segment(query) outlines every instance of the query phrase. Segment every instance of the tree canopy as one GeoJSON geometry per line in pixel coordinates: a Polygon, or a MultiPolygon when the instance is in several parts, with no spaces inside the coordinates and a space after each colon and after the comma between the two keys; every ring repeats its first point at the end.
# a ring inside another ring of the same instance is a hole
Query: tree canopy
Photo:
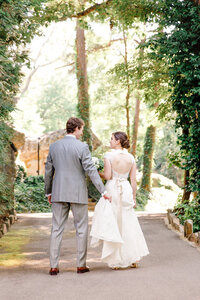
{"type": "MultiPolygon", "coordinates": [[[[10,113],[14,110],[16,97],[22,78],[22,67],[29,64],[29,58],[25,47],[39,31],[40,24],[47,26],[52,22],[58,22],[73,18],[79,19],[79,25],[86,29],[91,21],[109,23],[110,28],[117,28],[122,31],[132,29],[138,21],[148,24],[153,23],[157,24],[156,32],[146,39],[138,49],[138,61],[135,56],[120,64],[115,68],[117,76],[122,79],[129,76],[130,84],[134,85],[144,93],[147,104],[151,106],[158,102],[158,111],[163,119],[169,112],[175,119],[180,151],[171,158],[174,163],[187,171],[187,190],[200,192],[200,126],[199,122],[200,108],[200,34],[200,11],[199,0],[163,0],[109,0],[96,3],[92,0],[84,1],[30,0],[14,1],[0,1],[0,55],[1,59],[0,72],[0,130],[0,162],[4,164],[7,143],[10,139],[10,113]],[[140,56],[142,48],[144,51],[142,57],[140,56]]],[[[1,177],[1,191],[7,178],[1,177]]],[[[40,114],[48,108],[40,105],[40,114]]]]}
{"type": "Polygon", "coordinates": [[[191,191],[200,191],[200,153],[199,149],[200,143],[200,122],[199,120],[200,108],[200,37],[199,33],[200,27],[200,6],[194,4],[195,1],[174,1],[166,0],[162,8],[162,13],[159,19],[159,25],[163,28],[163,32],[153,36],[150,40],[149,44],[152,50],[158,53],[158,59],[162,60],[165,59],[169,67],[169,88],[171,92],[170,101],[172,109],[176,114],[176,130],[181,129],[178,132],[178,143],[180,147],[180,151],[178,154],[178,163],[176,154],[174,161],[180,165],[184,169],[190,171],[190,176],[188,172],[188,184],[187,188],[191,191]]]}

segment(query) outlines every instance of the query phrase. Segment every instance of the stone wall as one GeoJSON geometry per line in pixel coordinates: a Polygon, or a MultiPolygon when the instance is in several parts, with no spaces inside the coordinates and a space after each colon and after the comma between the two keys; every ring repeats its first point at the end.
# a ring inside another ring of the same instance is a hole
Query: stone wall
{"type": "Polygon", "coordinates": [[[14,131],[13,134],[12,140],[8,142],[7,146],[5,147],[6,159],[3,164],[3,165],[0,166],[0,171],[3,175],[6,181],[5,184],[6,190],[5,188],[5,193],[3,193],[3,199],[0,199],[0,239],[9,229],[11,224],[13,224],[16,218],[16,215],[14,209],[14,194],[15,172],[16,174],[15,165],[15,161],[17,154],[17,148],[22,146],[25,140],[24,134],[14,131]]]}
{"type": "MultiPolygon", "coordinates": [[[[38,160],[39,162],[39,175],[44,175],[46,158],[48,154],[50,144],[62,138],[66,135],[66,131],[64,130],[57,130],[59,131],[50,132],[41,136],[40,140],[36,139],[26,138],[24,145],[20,149],[20,153],[19,157],[21,161],[25,163],[26,171],[28,176],[32,175],[34,176],[38,175],[38,160]],[[39,148],[39,160],[38,157],[38,146],[39,148]]],[[[94,150],[101,145],[101,141],[92,133],[92,138],[93,148],[94,150]]]]}
{"type": "Polygon", "coordinates": [[[168,209],[167,213],[167,217],[165,220],[165,222],[169,229],[174,229],[179,232],[180,237],[194,244],[194,246],[196,246],[200,247],[200,231],[194,233],[193,230],[193,221],[190,219],[185,220],[183,225],[180,224],[180,219],[173,213],[171,209],[168,209]]]}

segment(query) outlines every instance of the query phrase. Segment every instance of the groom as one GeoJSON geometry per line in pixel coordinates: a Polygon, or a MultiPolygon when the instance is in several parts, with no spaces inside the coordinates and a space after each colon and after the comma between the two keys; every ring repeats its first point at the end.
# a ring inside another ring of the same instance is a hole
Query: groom
{"type": "Polygon", "coordinates": [[[66,126],[67,135],[62,139],[50,145],[49,152],[45,166],[45,191],[48,196],[49,203],[52,204],[52,225],[50,245],[50,264],[51,268],[49,272],[50,275],[56,275],[60,272],[58,266],[60,249],[64,227],[71,207],[71,209],[73,214],[77,240],[77,273],[82,273],[89,272],[89,269],[86,265],[87,246],[88,224],[88,196],[85,175],[87,173],[95,186],[105,199],[110,199],[98,174],[97,170],[92,161],[91,155],[87,144],[80,141],[79,140],[83,133],[84,123],[82,119],[72,117],[67,121],[66,126]]]}

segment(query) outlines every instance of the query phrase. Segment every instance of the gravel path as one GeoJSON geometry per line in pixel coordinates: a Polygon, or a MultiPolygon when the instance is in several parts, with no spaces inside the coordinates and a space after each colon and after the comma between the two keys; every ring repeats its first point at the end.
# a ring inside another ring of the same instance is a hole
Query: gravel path
{"type": "MultiPolygon", "coordinates": [[[[5,253],[3,242],[10,241],[15,244],[14,235],[15,232],[25,232],[29,237],[29,241],[21,246],[21,252],[25,258],[18,261],[22,265],[15,266],[14,261],[11,267],[0,266],[0,299],[5,300],[33,300],[44,300],[48,299],[63,300],[69,299],[78,300],[133,300],[200,300],[200,251],[192,246],[188,243],[180,239],[177,233],[168,229],[164,223],[162,215],[148,216],[139,216],[139,220],[141,225],[151,254],[142,260],[139,269],[111,270],[99,260],[101,249],[93,249],[89,247],[88,252],[88,265],[90,266],[91,272],[83,274],[76,274],[76,250],[75,233],[72,216],[69,218],[64,235],[60,260],[60,274],[53,276],[48,275],[49,267],[48,250],[51,225],[51,214],[20,214],[18,220],[12,227],[10,233],[1,239],[0,255],[5,253]]],[[[91,224],[92,213],[90,213],[90,222],[91,224]]]]}

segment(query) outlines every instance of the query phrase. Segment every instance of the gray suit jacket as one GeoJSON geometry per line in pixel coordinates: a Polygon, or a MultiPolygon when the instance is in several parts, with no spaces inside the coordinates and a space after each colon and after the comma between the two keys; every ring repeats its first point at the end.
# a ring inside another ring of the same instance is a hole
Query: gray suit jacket
{"type": "Polygon", "coordinates": [[[65,136],[64,138],[50,145],[49,152],[45,166],[45,194],[52,194],[51,201],[54,202],[68,202],[86,204],[88,203],[88,195],[86,182],[85,173],[86,172],[99,192],[102,193],[106,190],[101,180],[96,168],[93,163],[92,160],[88,145],[82,142],[71,136],[65,136]]]}

